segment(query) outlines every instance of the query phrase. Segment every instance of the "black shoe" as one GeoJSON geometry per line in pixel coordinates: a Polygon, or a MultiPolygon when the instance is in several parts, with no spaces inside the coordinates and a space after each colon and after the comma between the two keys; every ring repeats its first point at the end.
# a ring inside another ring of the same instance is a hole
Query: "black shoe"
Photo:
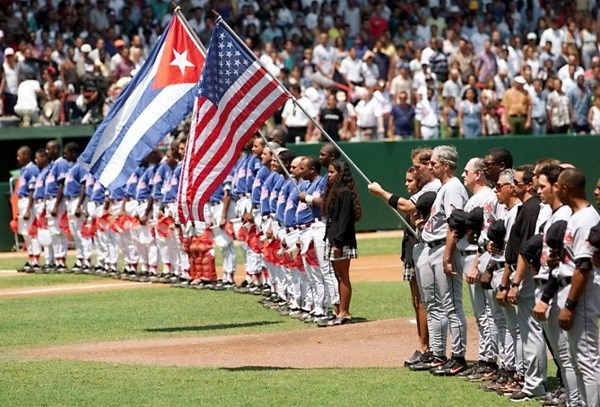
{"type": "Polygon", "coordinates": [[[29,262],[26,262],[23,267],[17,269],[17,272],[28,272],[31,268],[31,264],[30,266],[29,262]]]}
{"type": "Polygon", "coordinates": [[[437,368],[432,368],[431,373],[435,376],[454,376],[466,370],[467,370],[467,365],[464,358],[455,358],[453,357],[446,363],[444,365],[437,368]]]}
{"type": "Polygon", "coordinates": [[[518,391],[520,392],[513,393],[509,396],[509,400],[515,402],[522,402],[534,400],[534,396],[528,393],[522,391],[518,391]]]}
{"type": "Polygon", "coordinates": [[[420,361],[413,365],[409,366],[410,371],[428,371],[434,367],[436,368],[444,364],[447,360],[446,356],[440,357],[436,357],[429,351],[423,354],[420,361]]]}
{"type": "Polygon", "coordinates": [[[415,350],[415,351],[412,356],[404,361],[404,366],[407,367],[415,364],[419,362],[420,361],[423,354],[420,350],[415,350]]]}
{"type": "Polygon", "coordinates": [[[66,273],[67,271],[67,269],[65,265],[61,264],[56,266],[55,271],[57,273],[66,273]]]}

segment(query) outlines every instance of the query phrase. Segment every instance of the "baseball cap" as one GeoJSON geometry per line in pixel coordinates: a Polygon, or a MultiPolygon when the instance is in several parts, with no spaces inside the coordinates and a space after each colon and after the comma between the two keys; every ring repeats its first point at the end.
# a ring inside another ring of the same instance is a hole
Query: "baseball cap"
{"type": "Polygon", "coordinates": [[[481,231],[484,225],[483,210],[481,207],[476,207],[469,212],[468,211],[466,222],[466,227],[473,231],[481,231]]]}
{"type": "Polygon", "coordinates": [[[535,33],[531,32],[527,34],[527,39],[530,40],[535,40],[537,39],[537,35],[535,33]]]}
{"type": "Polygon", "coordinates": [[[554,250],[558,250],[562,249],[563,245],[563,241],[567,226],[567,221],[561,220],[552,224],[549,228],[546,233],[546,243],[550,249],[554,250]]]}
{"type": "Polygon", "coordinates": [[[468,215],[467,213],[460,209],[455,209],[451,214],[448,220],[449,227],[457,232],[459,238],[461,238],[465,235],[466,231],[466,223],[468,215]]]}
{"type": "Polygon", "coordinates": [[[496,245],[496,246],[501,247],[504,245],[504,238],[506,234],[506,230],[505,225],[503,220],[497,220],[490,224],[488,231],[488,239],[496,245]]]}
{"type": "Polygon", "coordinates": [[[4,51],[4,55],[6,56],[15,55],[15,52],[13,48],[11,47],[7,47],[4,51]]]}
{"type": "Polygon", "coordinates": [[[543,234],[538,234],[533,236],[525,242],[524,247],[521,253],[527,262],[533,265],[534,268],[539,269],[540,267],[540,259],[543,246],[543,234]]]}
{"type": "Polygon", "coordinates": [[[514,82],[518,83],[522,85],[526,85],[527,83],[524,77],[519,75],[514,78],[514,82]]]}
{"type": "Polygon", "coordinates": [[[416,210],[424,219],[427,218],[436,199],[437,193],[432,191],[430,191],[422,194],[418,199],[415,205],[416,206],[416,210]]]}
{"type": "Polygon", "coordinates": [[[80,51],[84,53],[88,53],[92,51],[92,49],[91,45],[87,44],[83,44],[80,48],[80,51]]]}
{"type": "Polygon", "coordinates": [[[588,239],[588,241],[593,247],[600,248],[600,223],[598,223],[598,224],[590,229],[590,233],[588,239]]]}

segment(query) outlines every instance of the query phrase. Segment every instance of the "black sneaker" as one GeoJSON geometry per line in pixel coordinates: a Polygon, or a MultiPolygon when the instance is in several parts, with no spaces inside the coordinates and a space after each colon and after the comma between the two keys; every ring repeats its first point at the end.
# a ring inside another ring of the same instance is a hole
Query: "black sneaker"
{"type": "Polygon", "coordinates": [[[66,273],[67,271],[67,269],[65,265],[64,264],[60,264],[56,266],[55,271],[57,273],[66,273]]]}
{"type": "Polygon", "coordinates": [[[415,364],[419,362],[420,361],[423,354],[420,350],[415,350],[415,351],[412,356],[405,360],[404,362],[404,366],[407,367],[415,364]]]}
{"type": "Polygon", "coordinates": [[[518,391],[520,392],[513,393],[509,396],[509,400],[515,402],[522,402],[534,400],[534,396],[528,393],[522,391],[518,391]]]}
{"type": "Polygon", "coordinates": [[[30,266],[29,262],[26,262],[22,267],[17,269],[17,272],[28,272],[31,268],[31,264],[30,266]]]}
{"type": "Polygon", "coordinates": [[[477,370],[466,377],[467,380],[473,382],[479,382],[487,380],[491,380],[497,373],[498,367],[496,363],[492,363],[484,362],[477,370]]]}
{"type": "Polygon", "coordinates": [[[463,357],[453,357],[446,363],[442,366],[435,368],[432,366],[431,373],[435,376],[454,376],[466,370],[467,370],[467,365],[463,357]]]}
{"type": "Polygon", "coordinates": [[[412,371],[428,371],[434,367],[436,368],[446,363],[447,359],[445,356],[441,357],[436,357],[430,352],[425,352],[422,356],[421,360],[417,363],[408,367],[412,371]]]}
{"type": "Polygon", "coordinates": [[[480,370],[483,364],[483,362],[477,361],[477,362],[468,367],[467,369],[460,373],[456,375],[457,377],[461,378],[466,379],[471,375],[475,373],[480,370]]]}

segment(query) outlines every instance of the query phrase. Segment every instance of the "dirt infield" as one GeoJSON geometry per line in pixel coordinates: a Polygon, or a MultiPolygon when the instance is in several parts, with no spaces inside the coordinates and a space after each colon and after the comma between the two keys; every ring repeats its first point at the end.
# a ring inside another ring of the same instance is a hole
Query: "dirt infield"
{"type": "MultiPolygon", "coordinates": [[[[19,355],[26,359],[43,360],[79,360],[126,364],[172,366],[227,368],[261,367],[294,368],[386,367],[401,367],[404,359],[412,354],[415,341],[415,326],[406,318],[363,323],[352,323],[344,326],[278,333],[142,340],[118,341],[29,349],[20,351],[19,355]]],[[[475,322],[469,318],[469,337],[476,339],[475,322]]],[[[476,358],[476,344],[471,340],[470,352],[467,356],[471,359],[476,358]]]]}
{"type": "MultiPolygon", "coordinates": [[[[27,349],[18,351],[18,356],[26,359],[43,360],[77,360],[146,365],[230,368],[265,367],[288,368],[382,367],[397,367],[402,365],[404,359],[412,354],[416,341],[416,327],[409,317],[389,320],[349,324],[345,326],[263,334],[228,335],[204,337],[117,341],[92,343],[27,349]]],[[[398,254],[389,256],[365,257],[353,260],[351,271],[353,282],[371,282],[400,281],[403,272],[398,254]]],[[[104,281],[94,281],[87,284],[80,284],[0,290],[0,298],[33,295],[53,295],[117,289],[135,289],[152,285],[108,279],[104,281]]],[[[476,358],[476,329],[474,320],[470,317],[468,322],[470,343],[468,357],[472,359],[476,358]]]]}

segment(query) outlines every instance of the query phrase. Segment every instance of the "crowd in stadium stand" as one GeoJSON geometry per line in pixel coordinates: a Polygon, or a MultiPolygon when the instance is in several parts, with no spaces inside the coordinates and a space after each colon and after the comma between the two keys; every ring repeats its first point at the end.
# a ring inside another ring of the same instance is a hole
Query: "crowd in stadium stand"
{"type": "MultiPolygon", "coordinates": [[[[353,140],[491,136],[504,134],[547,133],[600,134],[600,42],[596,0],[561,1],[539,0],[447,0],[395,1],[365,0],[239,0],[186,0],[179,5],[201,41],[208,47],[215,20],[211,10],[215,10],[229,23],[272,73],[280,78],[334,140],[353,140]]],[[[2,115],[16,117],[22,127],[99,123],[132,76],[136,74],[172,15],[171,3],[165,0],[82,0],[13,1],[0,3],[0,86],[2,115]]],[[[324,138],[299,110],[284,108],[270,123],[284,126],[300,141],[317,141],[324,138]]]]}

